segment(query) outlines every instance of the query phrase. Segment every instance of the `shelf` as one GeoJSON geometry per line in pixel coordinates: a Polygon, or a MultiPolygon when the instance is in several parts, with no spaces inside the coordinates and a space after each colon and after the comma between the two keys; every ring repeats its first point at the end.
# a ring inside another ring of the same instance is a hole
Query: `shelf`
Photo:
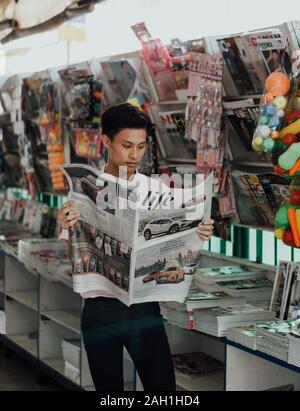
{"type": "Polygon", "coordinates": [[[237,96],[224,96],[222,97],[224,101],[232,101],[241,100],[256,99],[260,99],[264,96],[261,94],[255,94],[257,95],[253,95],[237,96]]]}
{"type": "Polygon", "coordinates": [[[186,376],[179,372],[175,372],[176,378],[176,384],[181,388],[188,391],[224,391],[224,373],[222,370],[221,372],[213,373],[209,375],[192,378],[186,376]]]}
{"type": "Polygon", "coordinates": [[[21,334],[17,335],[7,335],[6,337],[13,342],[29,353],[36,357],[37,357],[37,339],[29,338],[29,334],[21,334]]]}
{"type": "Polygon", "coordinates": [[[157,103],[157,105],[161,105],[159,106],[166,105],[185,105],[187,104],[187,100],[173,100],[169,101],[162,101],[157,103]]]}
{"type": "Polygon", "coordinates": [[[75,308],[71,309],[57,310],[52,310],[44,311],[40,314],[42,315],[53,321],[58,324],[74,332],[79,333],[80,333],[81,313],[81,309],[79,308],[75,308]]]}
{"type": "Polygon", "coordinates": [[[270,355],[259,351],[257,350],[253,350],[240,344],[227,339],[226,340],[226,345],[228,345],[248,353],[265,360],[282,367],[300,374],[300,368],[270,355]]]}
{"type": "Polygon", "coordinates": [[[27,265],[24,264],[25,269],[26,267],[27,272],[34,276],[34,277],[38,277],[38,273],[36,269],[32,268],[27,265]]]}
{"type": "Polygon", "coordinates": [[[42,359],[41,361],[45,364],[59,373],[64,376],[64,359],[62,358],[52,358],[48,359],[42,359]]]}
{"type": "Polygon", "coordinates": [[[264,168],[268,168],[274,171],[274,167],[273,167],[272,163],[264,162],[258,162],[244,161],[240,160],[242,161],[235,161],[231,162],[232,165],[239,166],[237,165],[243,166],[259,168],[259,167],[264,168]]]}
{"type": "Polygon", "coordinates": [[[196,167],[196,159],[188,159],[172,157],[167,157],[163,160],[170,162],[185,163],[189,165],[195,165],[196,167]]]}
{"type": "Polygon", "coordinates": [[[59,281],[65,285],[70,288],[73,288],[73,281],[72,276],[60,275],[59,276],[59,281]]]}
{"type": "Polygon", "coordinates": [[[36,310],[38,309],[38,291],[36,290],[32,290],[28,291],[15,291],[7,292],[6,295],[11,298],[20,303],[26,306],[31,309],[36,310]]]}
{"type": "Polygon", "coordinates": [[[266,264],[261,263],[257,263],[249,260],[237,257],[231,257],[209,251],[206,251],[202,250],[201,252],[201,256],[203,256],[211,258],[215,260],[223,260],[227,262],[233,263],[237,265],[242,265],[255,268],[255,269],[264,270],[275,272],[276,272],[277,268],[274,266],[266,264]]]}

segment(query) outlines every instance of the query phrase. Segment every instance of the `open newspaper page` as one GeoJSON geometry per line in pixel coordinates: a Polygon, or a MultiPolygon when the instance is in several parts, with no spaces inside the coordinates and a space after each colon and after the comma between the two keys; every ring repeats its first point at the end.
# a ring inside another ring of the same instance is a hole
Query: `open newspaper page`
{"type": "Polygon", "coordinates": [[[110,175],[102,173],[94,168],[84,165],[69,165],[62,168],[70,187],[69,199],[73,199],[80,215],[80,219],[69,232],[72,254],[73,288],[75,292],[81,293],[101,291],[111,294],[129,306],[130,264],[136,229],[136,212],[134,208],[128,206],[127,199],[132,189],[130,183],[125,180],[117,179],[110,175]]]}
{"type": "Polygon", "coordinates": [[[203,244],[196,233],[197,227],[202,221],[210,217],[211,210],[212,174],[205,180],[203,175],[198,174],[197,183],[194,188],[168,190],[167,186],[161,187],[162,194],[151,197],[151,202],[140,205],[138,216],[138,238],[134,256],[134,277],[131,281],[132,289],[132,303],[155,301],[176,301],[183,302],[188,294],[193,275],[198,265],[203,244]],[[158,204],[157,197],[161,200],[158,204]]]}
{"type": "Polygon", "coordinates": [[[211,205],[212,175],[205,180],[202,175],[198,175],[197,184],[185,189],[171,189],[160,179],[147,177],[138,173],[132,182],[106,174],[86,165],[69,165],[62,168],[67,178],[70,188],[69,198],[74,200],[81,218],[70,231],[70,239],[72,252],[73,286],[75,292],[81,293],[103,291],[111,294],[127,305],[144,302],[157,301],[183,301],[188,293],[193,273],[199,260],[202,243],[196,232],[199,223],[210,216],[211,205]]]}

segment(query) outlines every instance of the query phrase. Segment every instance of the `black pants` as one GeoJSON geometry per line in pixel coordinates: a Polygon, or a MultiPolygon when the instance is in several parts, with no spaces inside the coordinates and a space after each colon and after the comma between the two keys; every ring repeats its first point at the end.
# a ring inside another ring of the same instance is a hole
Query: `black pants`
{"type": "Polygon", "coordinates": [[[123,347],[125,346],[134,363],[139,375],[145,391],[175,391],[176,387],[174,371],[171,354],[158,302],[137,304],[128,307],[116,299],[101,297],[93,299],[86,299],[82,315],[82,330],[84,343],[88,358],[89,365],[94,384],[97,391],[123,391],[123,347]]]}

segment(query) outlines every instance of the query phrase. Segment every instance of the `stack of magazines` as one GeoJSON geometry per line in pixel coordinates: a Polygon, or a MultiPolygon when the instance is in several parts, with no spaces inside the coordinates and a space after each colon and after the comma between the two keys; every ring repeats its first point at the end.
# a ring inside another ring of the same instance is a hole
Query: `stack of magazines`
{"type": "Polygon", "coordinates": [[[1,249],[6,253],[13,256],[17,257],[18,251],[18,242],[23,239],[32,238],[34,235],[22,227],[13,222],[11,223],[5,221],[0,223],[0,232],[1,230],[0,243],[1,249]]]}
{"type": "Polygon", "coordinates": [[[179,327],[185,329],[189,330],[193,329],[193,323],[192,319],[191,314],[187,312],[185,307],[183,304],[179,304],[167,302],[161,302],[160,305],[161,309],[161,313],[164,319],[168,321],[168,323],[179,327]]]}
{"type": "Polygon", "coordinates": [[[245,268],[241,266],[227,266],[225,267],[220,267],[200,269],[195,273],[195,282],[203,291],[210,292],[223,292],[232,297],[241,297],[245,298],[247,302],[251,303],[258,302],[261,307],[267,306],[271,298],[274,283],[267,278],[267,272],[258,270],[254,271],[249,271],[245,268]]]}
{"type": "Polygon", "coordinates": [[[195,276],[195,280],[200,287],[205,284],[208,285],[214,285],[217,283],[232,281],[237,280],[241,280],[251,278],[257,278],[261,277],[265,272],[260,270],[253,271],[249,271],[246,267],[236,265],[234,266],[224,266],[218,267],[200,268],[196,271],[195,276]]]}
{"type": "Polygon", "coordinates": [[[0,334],[6,334],[6,316],[4,311],[0,310],[0,334]]]}
{"type": "Polygon", "coordinates": [[[235,342],[249,348],[253,350],[256,350],[257,344],[257,339],[262,338],[262,336],[254,329],[254,325],[249,325],[251,326],[246,326],[231,328],[227,331],[227,339],[231,341],[235,342]]]}
{"type": "Polygon", "coordinates": [[[291,328],[294,320],[287,320],[285,321],[277,321],[261,323],[255,325],[255,331],[263,337],[257,340],[257,350],[258,350],[272,356],[284,361],[288,361],[289,341],[288,336],[291,332],[291,328]]]}
{"type": "Polygon", "coordinates": [[[192,352],[192,353],[173,355],[173,361],[175,370],[182,375],[189,378],[193,378],[206,375],[220,371],[224,370],[224,365],[219,361],[211,357],[204,353],[200,352],[192,352]]]}
{"type": "Polygon", "coordinates": [[[27,239],[23,240],[20,240],[18,244],[18,260],[24,264],[27,270],[33,273],[38,273],[50,281],[58,281],[60,280],[59,276],[60,272],[71,268],[71,265],[67,258],[67,251],[66,246],[62,241],[55,239],[27,239]]]}
{"type": "Polygon", "coordinates": [[[246,301],[244,297],[233,297],[223,291],[205,292],[199,289],[193,288],[195,289],[191,289],[186,299],[185,304],[188,311],[197,309],[217,307],[222,307],[239,306],[243,305],[246,301]]]}
{"type": "Polygon", "coordinates": [[[219,337],[226,336],[228,329],[234,327],[254,324],[263,321],[274,320],[274,313],[254,306],[249,304],[240,307],[214,308],[199,310],[195,310],[193,314],[194,315],[195,329],[201,332],[219,337]]]}
{"type": "Polygon", "coordinates": [[[288,359],[288,363],[295,366],[300,367],[300,337],[299,337],[295,335],[292,334],[288,335],[289,344],[288,359]]]}

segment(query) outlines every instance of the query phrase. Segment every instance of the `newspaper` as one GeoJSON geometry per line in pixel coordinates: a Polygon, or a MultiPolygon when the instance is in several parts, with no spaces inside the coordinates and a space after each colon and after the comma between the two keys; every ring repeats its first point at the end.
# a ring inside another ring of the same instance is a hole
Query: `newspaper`
{"type": "Polygon", "coordinates": [[[72,164],[62,167],[70,188],[69,199],[73,199],[81,218],[69,232],[72,254],[73,286],[75,292],[82,293],[100,290],[111,294],[128,306],[135,303],[155,301],[184,301],[188,293],[194,272],[197,267],[203,242],[199,238],[196,232],[199,223],[210,216],[211,207],[212,175],[205,179],[203,175],[197,175],[197,180],[194,186],[185,189],[175,188],[170,189],[168,184],[158,177],[150,178],[137,173],[131,181],[103,173],[89,166],[72,164]]]}

